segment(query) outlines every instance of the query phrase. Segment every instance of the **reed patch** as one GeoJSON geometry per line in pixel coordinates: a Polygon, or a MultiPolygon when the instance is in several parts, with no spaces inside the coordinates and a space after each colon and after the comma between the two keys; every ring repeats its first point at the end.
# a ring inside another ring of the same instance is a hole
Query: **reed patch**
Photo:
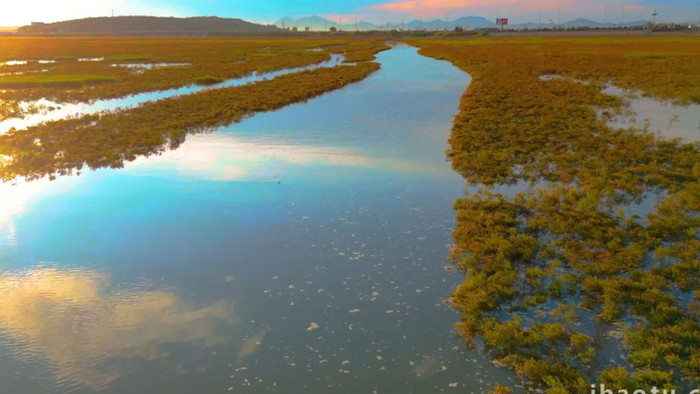
{"type": "MultiPolygon", "coordinates": [[[[607,83],[680,103],[700,102],[700,41],[693,37],[604,37],[554,38],[410,39],[424,55],[448,60],[472,75],[472,83],[464,95],[453,126],[448,157],[471,186],[471,192],[454,203],[458,221],[450,257],[466,277],[451,297],[462,318],[456,326],[469,346],[479,346],[498,365],[514,369],[529,390],[545,390],[549,393],[580,393],[590,391],[589,381],[597,381],[615,392],[643,387],[684,390],[697,386],[700,375],[700,245],[700,145],[659,139],[642,129],[612,129],[596,117],[596,108],[618,113],[624,105],[620,99],[601,92],[607,83]],[[513,194],[500,191],[503,185],[519,185],[513,194]],[[604,355],[612,352],[620,355],[613,364],[604,355]],[[560,75],[566,78],[543,80],[541,75],[560,75]],[[648,209],[638,212],[650,199],[655,202],[648,209]]],[[[496,385],[495,393],[510,392],[510,388],[496,385]]]]}

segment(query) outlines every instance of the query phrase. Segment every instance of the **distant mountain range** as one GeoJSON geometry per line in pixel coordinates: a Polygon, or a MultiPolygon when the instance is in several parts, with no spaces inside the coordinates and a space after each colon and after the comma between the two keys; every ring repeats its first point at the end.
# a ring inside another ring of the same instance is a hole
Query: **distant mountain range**
{"type": "Polygon", "coordinates": [[[583,18],[578,18],[573,20],[562,23],[559,27],[572,28],[578,28],[585,27],[598,28],[625,27],[630,27],[641,26],[645,25],[650,22],[642,20],[626,22],[621,24],[622,23],[603,23],[583,18]]]}
{"type": "Polygon", "coordinates": [[[461,17],[454,20],[447,20],[437,19],[429,21],[413,20],[406,24],[407,28],[415,29],[438,30],[452,30],[458,26],[466,29],[487,28],[496,26],[495,22],[479,16],[469,16],[465,17],[461,17]]]}
{"type": "Polygon", "coordinates": [[[136,16],[119,16],[117,17],[99,17],[71,20],[52,23],[35,23],[31,25],[20,27],[17,31],[22,34],[110,34],[123,35],[134,34],[138,35],[157,34],[155,35],[226,33],[268,33],[282,31],[276,27],[261,25],[235,18],[201,17],[178,18],[172,17],[136,16]]]}
{"type": "MultiPolygon", "coordinates": [[[[345,31],[390,30],[421,30],[432,31],[453,30],[458,26],[466,30],[497,28],[496,22],[479,16],[460,17],[454,20],[411,20],[405,23],[382,23],[373,18],[373,20],[348,18],[336,21],[314,15],[294,19],[289,17],[282,18],[273,25],[262,25],[235,18],[203,17],[176,18],[172,17],[134,16],[102,17],[80,19],[49,23],[36,23],[18,28],[17,34],[76,34],[99,35],[187,35],[273,33],[296,29],[302,31],[308,29],[312,31],[328,31],[331,27],[345,31]]],[[[646,25],[650,21],[634,21],[623,23],[602,23],[583,18],[579,18],[559,24],[550,21],[538,23],[509,24],[506,29],[526,29],[549,28],[555,29],[572,28],[598,28],[633,27],[646,25]]]]}
{"type": "Polygon", "coordinates": [[[578,18],[573,20],[564,22],[557,24],[550,19],[541,23],[530,22],[519,24],[510,24],[505,27],[509,29],[548,29],[589,28],[610,28],[627,27],[625,28],[644,26],[651,22],[643,20],[626,22],[622,24],[618,23],[603,23],[584,18],[578,18]]]}
{"type": "Polygon", "coordinates": [[[406,29],[414,30],[419,29],[432,31],[437,30],[453,29],[457,26],[468,29],[491,27],[495,27],[496,23],[482,17],[474,16],[461,17],[455,20],[447,21],[438,19],[429,21],[415,20],[410,20],[404,24],[400,23],[385,23],[383,26],[375,17],[371,23],[368,19],[352,18],[347,18],[336,21],[313,15],[315,16],[307,16],[294,19],[290,17],[284,17],[275,22],[276,27],[287,29],[291,29],[295,27],[299,30],[304,31],[307,27],[313,31],[321,31],[333,28],[349,31],[406,29]]]}
{"type": "MultiPolygon", "coordinates": [[[[497,28],[496,22],[479,16],[460,17],[454,20],[437,19],[433,20],[411,20],[404,23],[385,23],[382,27],[374,17],[370,23],[367,19],[353,18],[334,21],[316,15],[297,18],[285,17],[275,22],[276,26],[283,29],[291,29],[296,28],[303,32],[307,27],[312,31],[326,31],[332,27],[348,31],[383,30],[391,30],[396,29],[437,31],[444,30],[452,30],[458,26],[466,30],[493,28],[497,28]],[[338,23],[342,21],[342,26],[338,23]]],[[[509,29],[566,28],[598,28],[633,27],[646,25],[650,22],[644,20],[621,23],[603,23],[583,18],[579,18],[559,24],[555,23],[550,20],[539,23],[532,22],[519,24],[510,24],[504,27],[509,29]]]]}

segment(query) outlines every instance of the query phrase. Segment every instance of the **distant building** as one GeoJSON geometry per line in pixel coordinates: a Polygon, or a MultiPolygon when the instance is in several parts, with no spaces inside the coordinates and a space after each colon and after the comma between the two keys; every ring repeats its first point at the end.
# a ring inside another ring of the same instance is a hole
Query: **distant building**
{"type": "Polygon", "coordinates": [[[309,32],[310,31],[310,27],[306,26],[305,29],[306,32],[309,32]]]}
{"type": "Polygon", "coordinates": [[[44,26],[46,24],[43,22],[31,22],[31,26],[36,27],[44,26]]]}

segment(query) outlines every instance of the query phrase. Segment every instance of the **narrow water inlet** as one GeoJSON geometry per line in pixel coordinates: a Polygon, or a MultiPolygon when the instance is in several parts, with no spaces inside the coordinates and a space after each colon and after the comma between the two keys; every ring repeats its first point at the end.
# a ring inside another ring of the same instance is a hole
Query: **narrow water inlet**
{"type": "MultiPolygon", "coordinates": [[[[619,115],[607,109],[596,109],[597,118],[605,121],[608,126],[616,129],[633,127],[638,130],[649,132],[661,139],[674,139],[678,138],[685,143],[691,143],[700,141],[700,104],[692,103],[685,105],[678,105],[669,100],[662,100],[646,95],[640,91],[624,89],[609,83],[603,88],[602,93],[622,98],[626,106],[619,115]]],[[[543,74],[538,77],[542,82],[562,80],[588,85],[588,81],[570,78],[566,76],[557,74],[543,74]]]]}
{"type": "MultiPolygon", "coordinates": [[[[119,98],[98,100],[88,103],[60,103],[45,99],[41,99],[33,102],[22,102],[26,106],[32,104],[43,110],[38,113],[26,115],[22,118],[10,118],[0,121],[0,134],[6,133],[13,128],[19,130],[45,122],[58,120],[76,116],[87,115],[109,110],[115,110],[131,108],[146,102],[193,93],[203,90],[239,86],[264,80],[287,74],[320,68],[333,67],[342,63],[345,58],[343,54],[330,54],[331,59],[308,66],[291,68],[265,73],[254,72],[248,76],[226,80],[220,83],[209,85],[198,85],[194,84],[172,89],[139,93],[119,98]]],[[[348,65],[353,63],[343,63],[348,65]]]]}
{"type": "MultiPolygon", "coordinates": [[[[627,106],[622,113],[605,117],[606,123],[612,128],[626,128],[633,127],[639,130],[644,130],[653,134],[658,138],[665,139],[671,139],[680,138],[683,143],[691,143],[700,141],[700,104],[691,103],[686,106],[677,105],[669,101],[660,100],[652,97],[645,97],[642,92],[622,89],[613,85],[609,85],[602,91],[607,94],[622,97],[627,106]]],[[[604,111],[597,110],[598,115],[601,119],[604,111]]]]}

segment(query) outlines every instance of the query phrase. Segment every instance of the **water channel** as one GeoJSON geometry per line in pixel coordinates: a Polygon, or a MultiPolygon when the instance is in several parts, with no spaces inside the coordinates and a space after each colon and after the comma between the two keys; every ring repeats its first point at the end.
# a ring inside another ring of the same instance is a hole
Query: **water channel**
{"type": "MultiPolygon", "coordinates": [[[[281,75],[308,70],[331,67],[343,63],[345,57],[341,54],[331,54],[328,60],[302,67],[296,67],[261,73],[255,72],[243,77],[229,79],[219,83],[204,85],[193,84],[171,89],[138,93],[117,98],[95,100],[91,102],[63,103],[56,102],[45,99],[41,99],[34,102],[26,102],[22,103],[25,107],[31,104],[45,109],[33,114],[28,114],[20,118],[10,118],[0,121],[0,134],[5,133],[14,128],[20,130],[46,122],[106,111],[132,108],[144,103],[161,99],[194,93],[203,90],[239,86],[274,78],[281,75]]],[[[116,64],[112,66],[123,66],[136,69],[152,68],[161,65],[181,65],[185,63],[134,63],[132,64],[116,64]]]]}
{"type": "Polygon", "coordinates": [[[445,160],[446,139],[461,96],[470,78],[449,63],[419,56],[415,48],[398,46],[377,56],[383,68],[363,81],[303,103],[259,115],[210,133],[191,136],[177,149],[159,156],[140,159],[119,170],[105,169],[50,181],[0,185],[0,382],[7,393],[215,393],[237,392],[324,393],[371,393],[486,392],[496,382],[516,384],[508,371],[494,367],[476,353],[466,350],[453,329],[459,315],[443,302],[463,277],[444,269],[454,221],[453,201],[463,193],[464,182],[445,160]]]}

